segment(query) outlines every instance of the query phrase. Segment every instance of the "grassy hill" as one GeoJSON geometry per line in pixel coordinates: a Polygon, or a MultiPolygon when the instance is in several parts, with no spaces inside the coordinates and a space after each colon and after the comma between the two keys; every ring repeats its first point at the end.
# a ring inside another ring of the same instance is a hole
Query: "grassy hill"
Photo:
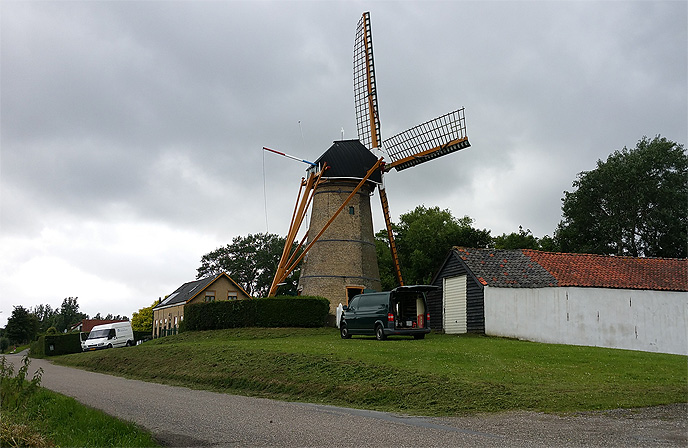
{"type": "Polygon", "coordinates": [[[335,329],[277,329],[246,328],[204,332],[190,332],[151,341],[135,347],[55,357],[57,363],[144,380],[237,394],[424,415],[454,415],[511,410],[530,410],[548,412],[565,412],[647,406],[688,401],[688,373],[686,356],[586,347],[545,344],[490,337],[431,334],[424,340],[393,338],[382,342],[365,336],[342,341],[335,329]]]}

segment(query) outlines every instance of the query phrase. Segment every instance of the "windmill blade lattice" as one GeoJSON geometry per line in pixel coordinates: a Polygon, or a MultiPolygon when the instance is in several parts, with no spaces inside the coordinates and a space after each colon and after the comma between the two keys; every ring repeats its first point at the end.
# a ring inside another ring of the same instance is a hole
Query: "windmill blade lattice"
{"type": "Polygon", "coordinates": [[[378,110],[372,42],[372,35],[369,12],[365,12],[362,16],[357,26],[354,48],[354,95],[358,137],[362,144],[369,149],[378,148],[381,142],[380,133],[380,124],[378,110]]]}
{"type": "Polygon", "coordinates": [[[381,137],[371,31],[370,13],[364,12],[357,26],[354,47],[354,95],[358,140],[337,141],[314,163],[268,148],[263,149],[309,164],[308,178],[303,178],[282,255],[268,296],[273,296],[292,271],[301,263],[298,289],[304,295],[326,296],[330,301],[330,312],[334,311],[338,304],[367,289],[378,290],[382,287],[375,248],[370,197],[377,187],[387,230],[392,260],[399,285],[404,284],[399,263],[387,196],[383,181],[384,173],[393,168],[399,171],[470,146],[467,136],[463,108],[437,118],[400,133],[383,142],[381,137]],[[291,249],[300,227],[306,216],[310,205],[311,211],[309,229],[295,252],[291,249]],[[385,164],[384,159],[375,153],[372,149],[381,149],[392,163],[385,164]],[[344,219],[341,212],[349,205],[349,213],[344,219]],[[361,175],[361,167],[365,167],[365,175],[361,175]]]}
{"type": "Polygon", "coordinates": [[[392,161],[384,170],[389,171],[392,167],[399,171],[451,153],[470,146],[466,133],[464,109],[454,111],[402,132],[384,141],[383,147],[392,161]]]}

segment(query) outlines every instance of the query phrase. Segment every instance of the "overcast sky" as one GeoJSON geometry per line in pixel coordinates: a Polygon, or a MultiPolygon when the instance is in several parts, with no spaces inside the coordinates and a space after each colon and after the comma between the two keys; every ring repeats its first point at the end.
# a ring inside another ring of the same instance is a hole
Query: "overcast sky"
{"type": "MultiPolygon", "coordinates": [[[[251,232],[286,233],[305,164],[262,152],[263,145],[313,161],[340,137],[356,138],[352,80],[352,53],[357,22],[364,11],[371,13],[378,98],[383,138],[463,106],[471,148],[386,177],[392,220],[422,204],[450,209],[455,217],[467,215],[495,235],[517,231],[520,224],[539,237],[552,234],[561,217],[561,198],[581,170],[589,170],[615,150],[634,146],[641,137],[659,134],[685,145],[687,138],[687,16],[686,1],[463,2],[309,2],[173,1],[41,2],[4,0],[1,4],[0,123],[0,326],[4,326],[14,304],[32,307],[43,302],[57,308],[65,297],[77,296],[81,312],[130,315],[194,278],[202,255],[251,232]]],[[[377,198],[373,198],[376,230],[384,228],[377,198]]]]}

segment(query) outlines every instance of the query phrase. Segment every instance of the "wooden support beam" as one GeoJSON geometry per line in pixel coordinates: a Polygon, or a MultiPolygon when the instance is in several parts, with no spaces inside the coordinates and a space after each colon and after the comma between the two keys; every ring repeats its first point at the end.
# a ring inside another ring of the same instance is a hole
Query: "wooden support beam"
{"type": "MultiPolygon", "coordinates": [[[[359,183],[349,195],[338,209],[323,227],[317,235],[313,237],[313,238],[297,259],[284,270],[280,277],[276,275],[272,285],[277,285],[285,280],[289,275],[298,265],[302,260],[306,254],[322,235],[351,200],[358,192],[373,173],[380,169],[380,167],[383,163],[383,159],[381,157],[367,173],[363,179],[359,183]]],[[[274,293],[271,287],[271,293],[274,293]]]]}
{"type": "Polygon", "coordinates": [[[292,260],[294,255],[302,245],[303,241],[300,244],[295,253],[291,254],[292,245],[301,226],[313,197],[313,193],[315,189],[320,182],[323,174],[328,167],[326,163],[318,173],[310,173],[307,179],[302,179],[300,188],[289,229],[285,242],[282,255],[269,292],[268,297],[273,297],[276,293],[278,287],[289,275],[293,269],[289,271],[288,267],[292,260]]]}
{"type": "Polygon", "coordinates": [[[390,245],[390,250],[397,280],[400,286],[404,286],[404,284],[400,268],[394,235],[393,232],[391,218],[389,212],[389,206],[385,190],[381,185],[378,189],[380,196],[381,203],[390,245]]]}

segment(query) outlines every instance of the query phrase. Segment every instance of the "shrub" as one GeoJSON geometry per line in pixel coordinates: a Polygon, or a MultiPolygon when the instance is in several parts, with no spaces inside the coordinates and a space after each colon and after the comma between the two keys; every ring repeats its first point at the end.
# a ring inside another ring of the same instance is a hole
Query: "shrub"
{"type": "Polygon", "coordinates": [[[255,303],[256,299],[247,299],[249,300],[229,301],[223,301],[186,305],[184,313],[185,330],[193,331],[210,330],[254,326],[256,309],[255,303]]]}
{"type": "Polygon", "coordinates": [[[25,447],[35,447],[54,446],[32,428],[17,421],[16,415],[17,411],[25,409],[31,396],[38,392],[43,372],[42,368],[38,369],[30,381],[26,379],[30,362],[28,356],[23,356],[22,365],[14,377],[14,367],[3,356],[0,362],[0,392],[2,396],[2,415],[0,431],[0,446],[25,447]]]}
{"type": "Polygon", "coordinates": [[[68,334],[46,335],[40,336],[35,342],[31,344],[30,350],[31,356],[35,357],[52,356],[82,352],[80,333],[66,333],[68,334]]]}
{"type": "Polygon", "coordinates": [[[302,296],[298,297],[290,296],[279,296],[281,297],[258,299],[256,301],[257,305],[256,326],[261,327],[321,327],[325,325],[329,310],[329,300],[318,297],[302,296]]]}
{"type": "Polygon", "coordinates": [[[45,336],[40,336],[34,341],[30,345],[29,353],[31,357],[40,358],[45,357],[45,336]]]}
{"type": "Polygon", "coordinates": [[[30,360],[28,356],[24,356],[22,360],[22,364],[15,377],[13,367],[3,356],[0,362],[0,389],[2,393],[2,410],[15,410],[24,405],[29,397],[38,390],[42,379],[43,369],[39,368],[34,374],[33,378],[30,381],[26,380],[30,360]]]}
{"type": "Polygon", "coordinates": [[[138,341],[146,341],[152,339],[152,331],[133,331],[133,332],[135,343],[138,341]]]}
{"type": "Polygon", "coordinates": [[[45,341],[45,354],[50,356],[77,353],[82,352],[81,341],[79,333],[68,333],[70,334],[54,335],[50,336],[46,334],[45,341]]]}
{"type": "Polygon", "coordinates": [[[38,448],[58,446],[74,447],[91,446],[141,447],[158,446],[150,435],[132,424],[120,421],[100,411],[81,405],[75,400],[40,387],[43,370],[39,368],[32,379],[27,378],[29,360],[26,356],[15,378],[13,365],[6,361],[5,357],[1,357],[0,366],[0,393],[2,397],[0,416],[0,447],[34,447],[38,448]]]}
{"type": "Polygon", "coordinates": [[[299,296],[280,296],[282,297],[253,299],[234,301],[223,301],[185,305],[184,322],[185,330],[195,331],[245,327],[318,327],[325,326],[329,310],[329,301],[321,297],[299,296]]]}
{"type": "Polygon", "coordinates": [[[9,349],[10,343],[9,339],[5,337],[1,337],[0,340],[0,352],[3,353],[9,349]]]}

